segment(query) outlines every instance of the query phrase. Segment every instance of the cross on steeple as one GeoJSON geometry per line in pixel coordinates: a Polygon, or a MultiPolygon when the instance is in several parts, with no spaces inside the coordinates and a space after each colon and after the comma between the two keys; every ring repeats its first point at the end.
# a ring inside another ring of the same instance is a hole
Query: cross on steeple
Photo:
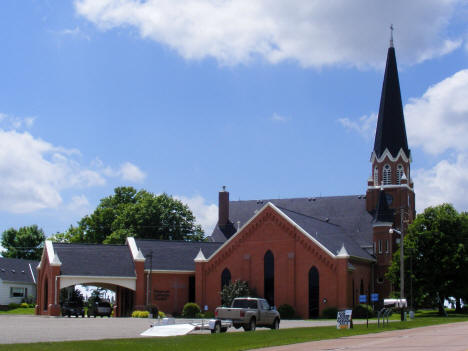
{"type": "Polygon", "coordinates": [[[390,26],[391,33],[390,40],[390,47],[394,47],[393,40],[393,32],[394,28],[392,23],[390,26]]]}

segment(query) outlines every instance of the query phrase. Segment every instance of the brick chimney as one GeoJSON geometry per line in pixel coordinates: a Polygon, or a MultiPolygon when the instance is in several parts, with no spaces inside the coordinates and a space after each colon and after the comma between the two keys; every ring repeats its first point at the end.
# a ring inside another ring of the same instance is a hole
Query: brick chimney
{"type": "Polygon", "coordinates": [[[229,193],[230,192],[226,191],[226,186],[223,186],[222,189],[223,190],[219,192],[219,206],[218,225],[222,227],[226,225],[229,223],[229,193]]]}

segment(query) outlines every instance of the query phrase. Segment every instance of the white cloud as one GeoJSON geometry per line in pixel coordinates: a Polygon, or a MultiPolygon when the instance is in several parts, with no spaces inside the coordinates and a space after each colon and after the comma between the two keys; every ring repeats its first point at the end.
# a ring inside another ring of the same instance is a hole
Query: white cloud
{"type": "Polygon", "coordinates": [[[76,151],[60,148],[40,139],[34,137],[27,132],[7,131],[0,129],[0,210],[15,213],[25,213],[44,208],[54,208],[62,203],[61,191],[65,189],[95,186],[104,184],[105,180],[99,173],[81,166],[73,157],[76,151]]]}
{"type": "Polygon", "coordinates": [[[0,113],[0,122],[6,130],[7,129],[21,129],[23,128],[30,129],[33,125],[35,121],[36,117],[20,117],[9,115],[4,113],[0,113]]]}
{"type": "Polygon", "coordinates": [[[211,235],[212,232],[217,222],[218,218],[218,206],[214,204],[208,204],[202,196],[198,195],[193,197],[177,196],[173,196],[177,199],[188,205],[188,206],[196,218],[197,223],[201,225],[206,235],[211,235]]]}
{"type": "Polygon", "coordinates": [[[431,169],[427,170],[421,169],[413,171],[413,176],[415,180],[417,199],[416,203],[418,212],[423,211],[425,207],[438,205],[447,202],[451,203],[459,210],[467,211],[468,207],[468,200],[466,193],[468,186],[468,158],[467,154],[459,154],[455,161],[451,162],[447,160],[443,160],[439,162],[431,169]]]}
{"type": "Polygon", "coordinates": [[[119,27],[135,27],[140,35],[166,45],[187,59],[200,59],[211,57],[223,64],[248,63],[252,58],[260,56],[272,63],[288,60],[294,60],[305,66],[321,67],[327,65],[341,64],[359,66],[382,66],[382,52],[388,44],[389,26],[392,22],[395,27],[395,41],[400,53],[398,58],[410,64],[446,54],[462,45],[462,39],[446,37],[447,29],[453,13],[464,4],[464,0],[354,0],[314,1],[292,0],[288,1],[278,0],[177,0],[75,0],[76,12],[104,30],[119,27]]]}
{"type": "Polygon", "coordinates": [[[101,172],[108,177],[118,177],[126,181],[130,181],[136,183],[142,183],[146,177],[146,173],[142,171],[139,167],[129,162],[123,163],[117,170],[109,166],[104,166],[103,162],[98,158],[92,161],[92,165],[100,169],[101,172]]]}
{"type": "Polygon", "coordinates": [[[90,204],[86,196],[84,195],[76,195],[71,198],[71,200],[67,206],[67,209],[72,212],[78,215],[78,214],[83,215],[87,214],[90,210],[90,204]]]}
{"type": "Polygon", "coordinates": [[[146,174],[142,171],[135,165],[129,162],[125,162],[120,168],[119,173],[123,180],[131,181],[136,183],[140,183],[143,182],[146,177],[146,174]]]}
{"type": "Polygon", "coordinates": [[[377,119],[378,115],[374,113],[368,116],[366,115],[360,117],[358,121],[354,121],[348,118],[341,118],[337,120],[345,129],[356,132],[361,135],[364,139],[368,139],[374,136],[376,127],[377,119]]]}
{"type": "Polygon", "coordinates": [[[407,126],[408,136],[413,146],[419,146],[423,148],[425,152],[435,155],[441,154],[449,149],[453,149],[459,151],[468,150],[468,68],[459,72],[429,88],[421,98],[411,98],[405,108],[405,115],[407,126]]]}
{"type": "Polygon", "coordinates": [[[275,114],[274,112],[272,117],[271,115],[271,120],[277,122],[285,122],[289,120],[289,117],[284,116],[279,114],[275,112],[275,114]]]}
{"type": "Polygon", "coordinates": [[[68,28],[60,30],[61,31],[55,32],[63,36],[67,36],[79,38],[83,38],[87,40],[90,40],[90,37],[79,28],[78,26],[72,29],[68,28]]]}
{"type": "MultiPolygon", "coordinates": [[[[80,152],[76,149],[69,149],[55,145],[34,136],[28,132],[15,130],[15,127],[31,126],[35,118],[14,118],[8,115],[0,113],[0,123],[7,124],[11,129],[0,129],[0,211],[12,213],[27,213],[42,209],[58,208],[63,204],[62,191],[74,191],[95,186],[105,185],[108,177],[119,177],[124,180],[136,182],[145,180],[146,174],[133,164],[129,162],[123,163],[119,169],[115,171],[104,165],[98,158],[88,167],[80,163],[80,152]],[[10,122],[19,120],[18,124],[10,122]]],[[[71,202],[63,205],[62,209],[80,214],[87,213],[89,209],[89,203],[85,195],[71,195],[71,202]]]]}

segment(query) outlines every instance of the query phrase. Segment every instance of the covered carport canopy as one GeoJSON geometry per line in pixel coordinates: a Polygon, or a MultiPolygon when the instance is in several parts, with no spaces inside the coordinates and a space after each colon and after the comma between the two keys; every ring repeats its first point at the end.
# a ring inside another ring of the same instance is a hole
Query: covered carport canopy
{"type": "Polygon", "coordinates": [[[64,288],[72,285],[83,284],[109,286],[115,285],[124,287],[136,291],[136,278],[133,260],[128,246],[124,245],[75,244],[53,243],[54,252],[61,262],[60,277],[60,288],[64,288]]]}

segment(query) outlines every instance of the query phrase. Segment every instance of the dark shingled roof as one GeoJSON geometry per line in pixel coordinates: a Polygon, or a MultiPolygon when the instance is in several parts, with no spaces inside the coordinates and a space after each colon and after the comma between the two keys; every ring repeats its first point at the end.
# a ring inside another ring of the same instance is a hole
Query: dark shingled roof
{"type": "Polygon", "coordinates": [[[387,148],[392,156],[396,157],[401,148],[404,151],[406,156],[410,157],[410,151],[408,147],[401,96],[395,52],[395,48],[391,47],[388,50],[387,61],[382,90],[378,119],[374,147],[374,151],[379,158],[387,148]]]}
{"type": "Polygon", "coordinates": [[[135,277],[135,272],[134,265],[128,245],[111,245],[89,244],[75,244],[53,243],[54,250],[62,263],[61,270],[61,275],[96,276],[131,277],[135,277]]]}
{"type": "MultiPolygon", "coordinates": [[[[223,243],[203,242],[169,241],[161,240],[155,240],[135,239],[136,245],[142,252],[145,257],[152,251],[153,255],[152,270],[182,270],[195,271],[195,264],[194,260],[201,249],[205,257],[207,258],[219,248],[223,243]]],[[[145,262],[145,269],[150,269],[150,260],[147,258],[145,262]]]]}
{"type": "Polygon", "coordinates": [[[4,281],[30,283],[34,284],[35,277],[37,279],[36,273],[36,269],[39,263],[38,261],[29,260],[12,258],[6,258],[0,257],[0,279],[4,281]],[[30,264],[34,275],[34,280],[30,270],[30,264]]]}
{"type": "MultiPolygon", "coordinates": [[[[315,237],[318,241],[335,255],[343,243],[350,254],[349,255],[369,259],[373,258],[362,247],[372,247],[372,215],[367,212],[365,195],[356,195],[352,196],[344,196],[308,198],[273,199],[264,200],[230,201],[230,219],[235,225],[239,220],[241,227],[249,220],[268,202],[272,203],[310,235],[315,237]]],[[[210,239],[217,242],[227,240],[219,228],[216,226],[210,239]]]]}

